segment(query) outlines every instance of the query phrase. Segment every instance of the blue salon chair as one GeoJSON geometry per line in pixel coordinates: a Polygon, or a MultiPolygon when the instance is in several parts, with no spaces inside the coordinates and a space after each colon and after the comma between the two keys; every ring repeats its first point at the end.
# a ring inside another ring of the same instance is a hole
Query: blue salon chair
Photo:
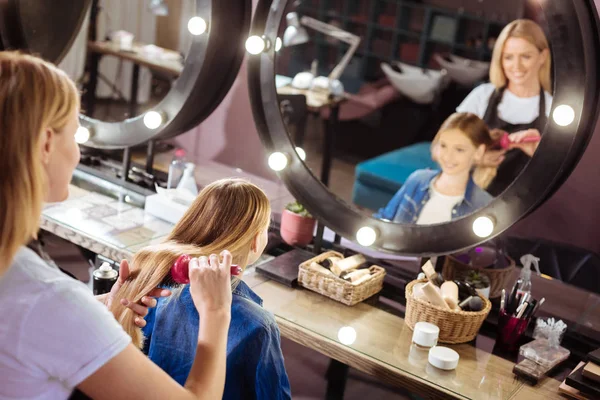
{"type": "Polygon", "coordinates": [[[357,164],[355,171],[355,179],[352,197],[353,203],[359,206],[374,210],[384,207],[411,174],[415,171],[421,169],[438,169],[437,164],[431,159],[430,142],[420,142],[381,155],[357,164]]]}

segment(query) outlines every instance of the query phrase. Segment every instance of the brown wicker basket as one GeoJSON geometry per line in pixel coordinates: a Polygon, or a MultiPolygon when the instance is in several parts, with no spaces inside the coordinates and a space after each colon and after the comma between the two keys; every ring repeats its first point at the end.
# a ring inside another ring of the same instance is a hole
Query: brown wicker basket
{"type": "Polygon", "coordinates": [[[497,298],[501,296],[502,289],[508,287],[515,268],[515,261],[509,257],[507,257],[510,264],[508,267],[500,269],[489,269],[471,266],[463,263],[449,255],[445,257],[442,273],[444,279],[449,280],[459,279],[471,270],[476,270],[489,278],[491,287],[490,288],[490,298],[497,298]]]}
{"type": "Polygon", "coordinates": [[[310,263],[315,262],[320,263],[330,256],[343,258],[343,255],[334,251],[328,251],[304,262],[299,266],[298,281],[299,285],[342,303],[351,306],[363,301],[381,291],[385,274],[385,269],[379,266],[373,265],[369,268],[371,272],[372,277],[363,283],[358,285],[354,285],[342,279],[309,269],[310,263]]]}
{"type": "Polygon", "coordinates": [[[469,342],[475,338],[482,324],[491,310],[491,301],[480,296],[484,302],[484,306],[482,310],[477,312],[457,311],[452,311],[446,310],[422,300],[413,298],[412,291],[414,285],[418,282],[427,282],[426,278],[425,280],[416,280],[408,283],[405,290],[406,302],[406,307],[405,322],[412,331],[416,323],[422,321],[431,323],[439,327],[440,331],[438,341],[444,343],[455,344],[469,342]]]}

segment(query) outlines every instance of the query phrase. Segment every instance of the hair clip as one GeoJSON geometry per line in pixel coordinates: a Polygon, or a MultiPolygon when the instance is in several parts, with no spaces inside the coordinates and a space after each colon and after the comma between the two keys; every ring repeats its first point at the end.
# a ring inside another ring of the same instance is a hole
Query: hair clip
{"type": "MultiPolygon", "coordinates": [[[[170,271],[172,280],[179,284],[187,284],[190,282],[189,277],[189,263],[192,258],[188,255],[184,254],[177,258],[177,259],[172,266],[170,271]]],[[[242,269],[237,265],[232,265],[230,269],[231,276],[238,276],[242,274],[242,269]]]]}

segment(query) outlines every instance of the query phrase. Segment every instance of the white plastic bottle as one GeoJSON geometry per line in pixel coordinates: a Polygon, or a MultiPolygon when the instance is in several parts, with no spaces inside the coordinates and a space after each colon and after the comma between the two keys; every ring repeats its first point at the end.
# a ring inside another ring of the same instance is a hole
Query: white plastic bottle
{"type": "Polygon", "coordinates": [[[198,190],[194,174],[195,164],[191,163],[186,163],[184,171],[182,177],[177,186],[177,189],[182,189],[187,191],[191,194],[195,196],[198,194],[198,190]]]}
{"type": "Polygon", "coordinates": [[[522,281],[517,290],[517,295],[520,294],[523,296],[526,294],[531,294],[531,290],[532,286],[531,281],[531,265],[533,264],[535,268],[537,273],[540,274],[539,263],[540,259],[530,254],[526,254],[520,258],[520,260],[523,266],[520,277],[522,281]]]}
{"type": "Polygon", "coordinates": [[[186,153],[184,149],[178,148],[175,152],[174,156],[169,167],[168,177],[167,182],[167,189],[175,189],[178,185],[183,176],[185,170],[186,162],[186,153]]]}

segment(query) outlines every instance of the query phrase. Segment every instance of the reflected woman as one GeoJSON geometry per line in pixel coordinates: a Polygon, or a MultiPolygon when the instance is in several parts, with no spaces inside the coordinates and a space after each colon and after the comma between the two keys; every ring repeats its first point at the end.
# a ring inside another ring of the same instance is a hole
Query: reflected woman
{"type": "Polygon", "coordinates": [[[540,137],[549,115],[552,102],[550,73],[551,61],[548,42],[541,27],[531,20],[522,19],[511,22],[503,29],[494,47],[490,69],[490,83],[483,84],[474,89],[457,108],[457,112],[471,112],[482,118],[491,129],[500,129],[509,133],[510,147],[504,150],[487,150],[480,165],[497,169],[496,177],[487,188],[488,192],[494,196],[501,194],[517,176],[537,149],[538,142],[521,142],[526,137],[540,137]]]}
{"type": "Polygon", "coordinates": [[[411,175],[385,208],[379,210],[374,216],[399,223],[405,223],[421,225],[443,223],[468,214],[487,205],[492,198],[483,188],[489,183],[491,177],[486,173],[481,174],[476,166],[481,160],[488,146],[495,142],[485,123],[477,116],[471,113],[455,113],[444,122],[432,143],[432,157],[441,166],[441,171],[426,169],[418,170],[411,175]]]}

